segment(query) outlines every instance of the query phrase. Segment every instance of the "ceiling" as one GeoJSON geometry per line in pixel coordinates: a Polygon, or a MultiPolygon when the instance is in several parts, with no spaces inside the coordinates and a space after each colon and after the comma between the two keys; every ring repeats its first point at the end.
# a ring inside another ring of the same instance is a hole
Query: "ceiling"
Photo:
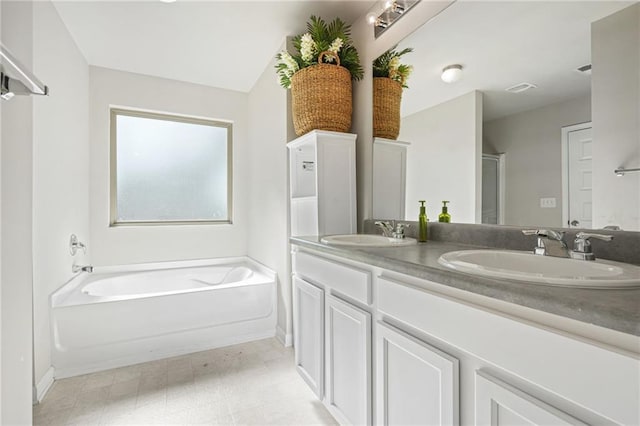
{"type": "Polygon", "coordinates": [[[634,2],[610,1],[467,1],[457,2],[405,39],[399,47],[413,47],[415,51],[403,57],[404,62],[414,65],[414,72],[408,82],[409,88],[403,91],[402,116],[406,116],[475,90],[484,92],[484,117],[485,121],[573,98],[590,93],[590,75],[579,72],[575,69],[590,62],[590,23],[628,6],[634,2]],[[449,64],[461,64],[463,68],[462,79],[456,83],[446,84],[440,78],[441,70],[449,64]],[[506,92],[506,88],[523,82],[533,83],[539,87],[517,94],[506,92]]]}
{"type": "Polygon", "coordinates": [[[286,36],[304,33],[309,15],[316,14],[328,21],[338,16],[348,24],[365,15],[376,2],[371,0],[275,1],[216,1],[189,1],[179,0],[174,3],[164,3],[158,0],[134,1],[89,1],[83,0],[67,1],[53,0],[56,9],[89,64],[114,69],[184,81],[244,92],[248,92],[276,54],[286,36]]]}

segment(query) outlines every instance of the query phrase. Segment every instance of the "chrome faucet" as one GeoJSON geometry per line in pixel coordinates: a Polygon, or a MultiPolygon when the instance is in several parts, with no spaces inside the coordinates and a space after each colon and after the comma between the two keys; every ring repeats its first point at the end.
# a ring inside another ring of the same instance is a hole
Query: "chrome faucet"
{"type": "Polygon", "coordinates": [[[375,224],[377,226],[381,229],[384,236],[390,238],[401,239],[405,238],[405,229],[409,227],[409,224],[397,223],[394,219],[390,222],[386,221],[376,221],[375,224]]]}
{"type": "Polygon", "coordinates": [[[614,236],[608,235],[587,233],[583,232],[578,232],[574,241],[574,245],[573,249],[570,253],[570,257],[574,259],[585,260],[595,260],[595,255],[593,254],[591,244],[589,240],[590,238],[594,238],[599,239],[605,241],[611,241],[614,236]]]}
{"type": "Polygon", "coordinates": [[[521,230],[524,235],[537,235],[537,245],[534,250],[534,254],[548,256],[569,258],[570,256],[569,250],[564,239],[564,232],[560,232],[552,230],[538,229],[534,230],[521,230]]]}
{"type": "Polygon", "coordinates": [[[86,272],[90,273],[93,272],[93,266],[89,265],[74,265],[76,264],[72,265],[72,272],[75,273],[82,272],[86,272]]]}
{"type": "Polygon", "coordinates": [[[405,232],[404,234],[405,229],[409,227],[410,226],[409,224],[397,223],[395,229],[392,234],[392,237],[398,239],[404,239],[405,237],[405,232]]]}
{"type": "Polygon", "coordinates": [[[377,226],[382,230],[382,234],[386,237],[393,238],[394,231],[395,227],[395,221],[392,220],[391,222],[385,221],[376,221],[375,224],[377,226]]]}

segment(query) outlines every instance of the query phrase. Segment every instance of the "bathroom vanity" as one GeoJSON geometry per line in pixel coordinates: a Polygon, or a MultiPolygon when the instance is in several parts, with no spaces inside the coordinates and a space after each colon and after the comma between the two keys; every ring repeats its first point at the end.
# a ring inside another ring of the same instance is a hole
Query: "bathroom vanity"
{"type": "Polygon", "coordinates": [[[293,237],[292,244],[295,361],[297,370],[340,424],[428,425],[447,424],[620,424],[635,425],[640,423],[640,289],[603,290],[555,287],[473,276],[446,269],[436,261],[444,253],[474,247],[450,242],[434,241],[412,246],[385,248],[353,248],[323,244],[320,237],[293,237]]]}

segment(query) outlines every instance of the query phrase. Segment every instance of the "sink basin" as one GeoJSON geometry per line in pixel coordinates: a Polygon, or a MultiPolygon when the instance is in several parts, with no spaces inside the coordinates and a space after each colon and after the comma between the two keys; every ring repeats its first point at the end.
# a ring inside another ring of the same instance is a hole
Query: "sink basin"
{"type": "Polygon", "coordinates": [[[617,288],[640,287],[640,267],[633,265],[604,260],[587,261],[546,256],[535,255],[529,252],[500,250],[463,250],[450,252],[442,255],[438,260],[441,265],[458,271],[481,276],[509,279],[547,285],[586,288],[597,288],[606,289],[617,288]]]}
{"type": "Polygon", "coordinates": [[[417,240],[412,238],[404,238],[402,239],[386,237],[381,235],[357,234],[346,234],[344,235],[338,235],[326,236],[321,239],[322,243],[339,246],[366,247],[395,247],[413,245],[417,244],[417,240]]]}

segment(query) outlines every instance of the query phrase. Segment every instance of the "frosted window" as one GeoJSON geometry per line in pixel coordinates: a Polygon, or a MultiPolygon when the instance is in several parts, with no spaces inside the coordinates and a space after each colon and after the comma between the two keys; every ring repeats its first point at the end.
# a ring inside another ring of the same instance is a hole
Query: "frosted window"
{"type": "Polygon", "coordinates": [[[208,221],[230,221],[228,200],[230,192],[229,172],[230,124],[200,120],[184,120],[152,114],[141,116],[113,111],[112,118],[115,122],[115,195],[115,210],[112,214],[112,222],[118,223],[135,222],[208,221]]]}

